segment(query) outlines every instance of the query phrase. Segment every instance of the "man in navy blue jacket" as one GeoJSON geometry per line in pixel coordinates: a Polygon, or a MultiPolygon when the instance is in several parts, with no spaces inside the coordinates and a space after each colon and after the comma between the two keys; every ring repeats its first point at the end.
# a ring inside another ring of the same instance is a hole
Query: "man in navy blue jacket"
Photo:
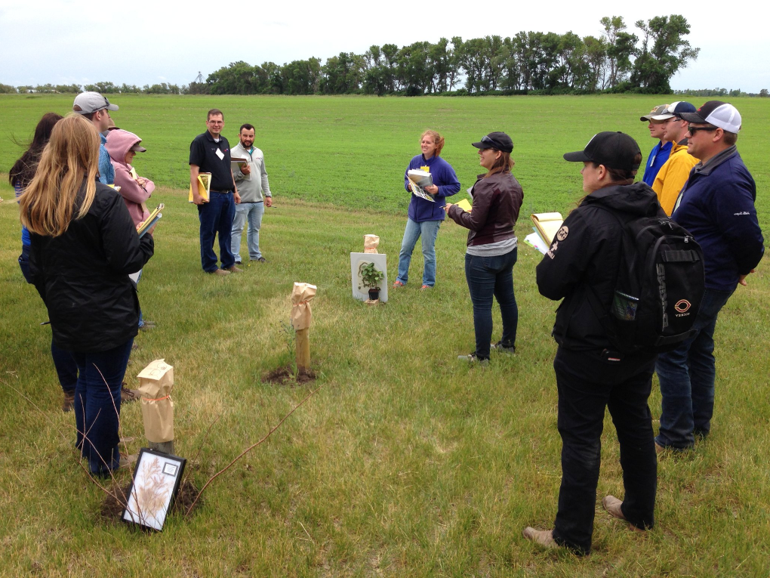
{"type": "Polygon", "coordinates": [[[705,293],[695,323],[696,335],[675,350],[659,356],[656,366],[662,397],[662,409],[659,434],[656,439],[656,449],[661,452],[663,448],[686,449],[694,445],[695,436],[704,437],[709,434],[714,404],[715,361],[713,336],[719,312],[739,284],[746,285],[746,278],[763,257],[764,241],[755,211],[756,185],[737,151],[736,144],[742,118],[734,106],[718,101],[708,101],[697,112],[681,114],[682,119],[688,122],[688,152],[701,160],[693,169],[675,204],[672,219],[690,231],[703,250],[705,265],[705,293]]]}

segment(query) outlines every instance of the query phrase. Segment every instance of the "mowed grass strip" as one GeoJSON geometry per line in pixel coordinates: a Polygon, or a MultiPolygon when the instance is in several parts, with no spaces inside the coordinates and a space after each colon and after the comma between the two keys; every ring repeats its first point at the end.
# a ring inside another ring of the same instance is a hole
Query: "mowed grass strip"
{"type": "MultiPolygon", "coordinates": [[[[168,206],[156,235],[156,252],[139,286],[143,310],[159,327],[138,337],[128,382],[152,359],[163,357],[175,367],[177,453],[190,459],[203,447],[190,472],[198,486],[276,423],[316,386],[320,391],[261,446],[207,490],[203,507],[187,520],[171,516],[163,533],[146,536],[98,517],[102,495],[78,467],[72,446],[74,417],[59,412],[60,392],[49,354],[50,335],[45,308],[33,288],[24,283],[15,260],[19,252],[18,212],[6,182],[0,184],[0,326],[0,535],[4,553],[2,575],[164,574],[169,575],[349,576],[516,575],[561,576],[766,575],[770,535],[768,358],[768,280],[762,265],[722,312],[717,333],[718,380],[713,436],[690,455],[661,460],[656,530],[640,536],[597,508],[594,555],[585,559],[535,549],[519,535],[525,524],[549,528],[555,514],[560,474],[551,328],[556,304],[539,297],[533,276],[539,255],[522,244],[514,274],[520,321],[516,357],[496,356],[488,369],[463,367],[454,358],[473,349],[472,309],[462,270],[466,231],[447,222],[438,237],[438,281],[435,291],[419,292],[422,259],[416,251],[407,288],[391,292],[389,304],[371,308],[351,299],[349,252],[362,250],[364,233],[378,233],[393,281],[407,206],[366,205],[344,178],[369,166],[325,168],[333,188],[317,188],[338,206],[284,189],[280,154],[272,166],[267,138],[264,147],[277,204],[267,211],[260,243],[269,262],[220,280],[200,272],[197,215],[177,186],[162,186],[153,198],[168,206]],[[293,281],[318,284],[310,341],[316,384],[278,387],[261,381],[266,372],[292,363],[292,332],[287,330],[293,281]],[[218,418],[206,442],[205,431],[218,418]]],[[[435,124],[410,125],[427,113],[421,99],[307,99],[232,99],[265,102],[299,117],[297,106],[334,134],[326,102],[361,110],[378,103],[416,106],[411,118],[380,112],[378,143],[387,142],[392,132],[404,135],[389,180],[371,199],[402,200],[401,176],[422,128],[435,124]]],[[[595,130],[588,126],[568,147],[559,136],[531,141],[551,164],[520,159],[530,145],[516,139],[516,173],[525,187],[525,211],[551,209],[553,189],[566,211],[581,194],[576,166],[558,160],[562,152],[579,149],[595,130]],[[526,164],[540,166],[541,177],[524,177],[526,164]]],[[[617,443],[608,417],[598,495],[622,493],[617,443]]],[[[122,434],[138,438],[129,447],[134,452],[143,444],[141,409],[135,403],[122,409],[122,434]]],[[[489,99],[510,106],[527,105],[532,122],[559,108],[557,99],[489,99]]],[[[479,170],[470,145],[452,161],[465,188],[479,170]]],[[[182,114],[181,103],[153,110],[156,135],[173,133],[166,115],[182,114]]],[[[466,108],[465,119],[488,99],[426,99],[466,108]]],[[[353,163],[363,155],[343,139],[339,141],[353,163]]],[[[141,175],[152,168],[150,151],[137,162],[141,175]]],[[[655,386],[651,406],[655,420],[660,414],[660,398],[655,386]]],[[[523,217],[517,228],[520,239],[531,229],[523,217]]],[[[144,105],[139,97],[133,107],[120,101],[121,113],[144,105]]],[[[498,125],[466,135],[469,143],[498,125]]],[[[377,147],[363,138],[358,142],[373,154],[377,147]]],[[[360,114],[358,124],[364,128],[372,115],[360,114]]],[[[194,115],[213,105],[202,100],[194,115]]],[[[322,153],[327,160],[339,154],[328,148],[322,153]]],[[[203,126],[182,137],[186,144],[203,126]]],[[[572,111],[592,115],[594,106],[572,111]]],[[[186,155],[178,163],[184,180],[186,155]]]]}

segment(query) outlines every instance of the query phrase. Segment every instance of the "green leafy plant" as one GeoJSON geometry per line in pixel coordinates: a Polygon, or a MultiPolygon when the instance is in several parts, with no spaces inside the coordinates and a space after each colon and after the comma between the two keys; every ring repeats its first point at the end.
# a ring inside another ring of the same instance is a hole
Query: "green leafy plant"
{"type": "Polygon", "coordinates": [[[374,263],[370,262],[362,266],[360,270],[363,284],[364,286],[379,290],[380,288],[379,284],[384,278],[384,273],[376,268],[374,263]]]}

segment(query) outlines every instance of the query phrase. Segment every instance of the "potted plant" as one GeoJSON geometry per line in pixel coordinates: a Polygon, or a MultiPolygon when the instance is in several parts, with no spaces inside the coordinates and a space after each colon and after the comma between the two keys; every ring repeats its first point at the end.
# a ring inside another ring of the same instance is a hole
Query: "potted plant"
{"type": "Polygon", "coordinates": [[[370,300],[374,301],[379,298],[380,284],[384,277],[384,273],[376,268],[374,262],[368,262],[360,268],[362,283],[365,287],[369,287],[368,291],[370,300]]]}

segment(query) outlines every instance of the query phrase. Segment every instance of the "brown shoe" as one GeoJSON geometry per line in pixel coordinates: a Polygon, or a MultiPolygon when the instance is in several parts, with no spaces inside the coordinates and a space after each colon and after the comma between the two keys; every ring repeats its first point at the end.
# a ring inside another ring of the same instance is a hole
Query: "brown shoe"
{"type": "Polygon", "coordinates": [[[534,542],[542,547],[550,549],[560,547],[553,538],[553,530],[537,530],[531,527],[526,527],[522,532],[524,537],[529,540],[534,542]]]}
{"type": "Polygon", "coordinates": [[[126,403],[133,402],[139,399],[141,395],[139,391],[127,388],[124,385],[121,389],[121,403],[126,403]]]}
{"type": "Polygon", "coordinates": [[[607,495],[607,496],[603,498],[602,503],[603,508],[612,516],[622,520],[626,520],[621,508],[622,504],[622,501],[611,495],[607,495]]]}
{"type": "Polygon", "coordinates": [[[215,271],[209,273],[213,275],[224,276],[228,275],[231,273],[229,271],[217,268],[215,271]]]}
{"type": "Polygon", "coordinates": [[[65,391],[62,406],[62,412],[68,412],[74,409],[75,395],[74,390],[69,392],[65,391]]]}
{"type": "Polygon", "coordinates": [[[239,273],[244,271],[240,268],[235,265],[230,266],[232,267],[226,268],[225,267],[224,271],[232,273],[239,273]]]}

